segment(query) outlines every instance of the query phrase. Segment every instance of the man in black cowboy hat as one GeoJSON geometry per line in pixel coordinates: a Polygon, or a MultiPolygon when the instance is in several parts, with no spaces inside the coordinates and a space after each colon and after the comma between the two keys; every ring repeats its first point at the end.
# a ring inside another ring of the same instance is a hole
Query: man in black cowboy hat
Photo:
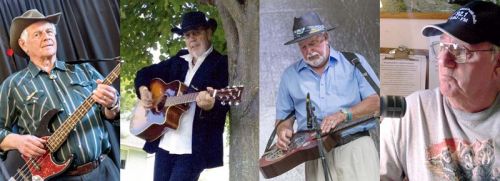
{"type": "Polygon", "coordinates": [[[217,25],[215,20],[206,18],[203,12],[190,12],[183,15],[180,29],[176,27],[170,30],[179,35],[183,36],[187,50],[181,50],[174,56],[157,64],[151,65],[138,71],[135,80],[135,87],[141,103],[145,108],[152,108],[152,102],[151,93],[148,87],[152,78],[160,78],[165,82],[180,81],[189,87],[190,91],[201,91],[196,98],[196,103],[191,103],[188,110],[182,115],[179,128],[175,130],[169,130],[159,139],[145,144],[144,149],[150,153],[156,153],[155,160],[154,180],[197,180],[204,169],[222,166],[223,162],[223,133],[226,115],[228,107],[215,102],[215,99],[210,96],[206,90],[210,91],[213,88],[219,89],[228,86],[228,64],[227,57],[222,55],[213,48],[211,40],[217,25]]]}
{"type": "Polygon", "coordinates": [[[403,119],[385,119],[381,125],[381,155],[380,170],[381,180],[401,180],[405,179],[414,180],[500,180],[500,38],[499,34],[500,26],[500,7],[490,2],[478,1],[473,1],[456,10],[445,23],[425,26],[423,30],[423,36],[439,36],[439,41],[433,42],[430,47],[431,55],[435,55],[438,62],[440,87],[432,90],[417,91],[407,97],[407,111],[403,119]]]}
{"type": "Polygon", "coordinates": [[[61,13],[45,16],[36,9],[32,9],[13,19],[10,29],[10,45],[15,53],[30,60],[28,67],[9,76],[0,87],[0,148],[2,152],[10,150],[17,150],[23,155],[29,158],[37,158],[48,151],[46,140],[34,136],[35,132],[40,125],[43,116],[48,110],[55,109],[61,110],[52,120],[49,129],[57,130],[81,104],[86,97],[91,96],[100,106],[94,105],[75,127],[61,146],[52,154],[59,160],[66,161],[73,154],[72,166],[55,179],[96,180],[117,180],[119,173],[118,169],[106,155],[110,148],[108,135],[103,123],[103,118],[114,119],[119,113],[118,92],[111,86],[102,84],[103,77],[90,64],[74,65],[65,64],[56,57],[57,48],[56,33],[56,26],[59,21],[61,13]],[[17,126],[18,132],[13,132],[12,128],[17,126]]]}
{"type": "MultiPolygon", "coordinates": [[[[285,43],[285,45],[297,43],[303,58],[286,69],[282,75],[277,96],[276,110],[277,120],[284,120],[291,112],[295,112],[297,127],[298,131],[307,130],[307,105],[306,95],[310,93],[310,101],[318,120],[314,120],[320,124],[323,133],[329,132],[339,124],[371,114],[379,109],[379,97],[358,70],[342,54],[329,45],[327,31],[334,29],[325,27],[316,13],[311,12],[294,19],[293,29],[294,39],[285,43]]],[[[326,155],[330,170],[334,180],[378,180],[378,154],[373,141],[369,136],[368,129],[372,128],[376,123],[370,122],[353,128],[341,135],[343,142],[326,155]]],[[[278,141],[276,146],[287,151],[293,131],[293,120],[287,120],[280,123],[277,129],[278,141]]],[[[323,166],[319,160],[306,162],[306,180],[324,180],[323,166]]],[[[362,55],[357,55],[362,65],[368,68],[369,75],[378,81],[375,74],[362,55]]]]}

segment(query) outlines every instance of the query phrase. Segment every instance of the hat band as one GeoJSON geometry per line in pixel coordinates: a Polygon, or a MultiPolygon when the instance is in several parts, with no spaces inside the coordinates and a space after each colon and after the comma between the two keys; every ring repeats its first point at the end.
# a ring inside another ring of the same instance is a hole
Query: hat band
{"type": "Polygon", "coordinates": [[[312,26],[308,26],[304,27],[294,30],[294,38],[299,38],[305,35],[306,35],[322,31],[326,30],[325,29],[324,25],[316,25],[312,26]]]}

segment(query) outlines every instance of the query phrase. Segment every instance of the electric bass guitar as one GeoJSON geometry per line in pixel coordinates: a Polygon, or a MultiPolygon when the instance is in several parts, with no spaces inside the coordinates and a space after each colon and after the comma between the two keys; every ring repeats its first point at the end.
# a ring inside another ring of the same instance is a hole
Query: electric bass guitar
{"type": "MultiPolygon", "coordinates": [[[[59,109],[53,109],[44,114],[39,126],[34,135],[47,141],[45,146],[46,150],[45,154],[35,158],[30,158],[20,154],[19,151],[15,150],[9,151],[6,162],[13,163],[13,165],[8,164],[10,168],[15,164],[21,164],[13,168],[18,168],[9,180],[10,181],[29,180],[38,181],[47,180],[61,174],[68,169],[73,159],[72,154],[66,161],[58,162],[53,155],[67,139],[69,134],[74,128],[79,121],[83,118],[92,107],[95,102],[96,101],[89,96],[83,102],[76,110],[76,111],[67,118],[61,126],[52,133],[50,133],[49,126],[54,118],[60,111],[59,109]],[[19,159],[20,156],[23,160],[10,160],[13,159],[19,159]]],[[[105,79],[102,84],[109,85],[119,76],[120,70],[120,62],[105,79]]]]}
{"type": "MultiPolygon", "coordinates": [[[[134,135],[149,142],[153,141],[159,138],[170,129],[178,129],[180,122],[180,118],[184,112],[188,110],[190,102],[195,102],[199,92],[187,93],[188,87],[180,81],[174,81],[167,83],[157,77],[151,81],[149,88],[152,94],[153,107],[150,110],[143,107],[139,100],[136,106],[135,106],[130,124],[130,132],[134,135]]],[[[211,92],[211,96],[220,101],[222,105],[237,105],[240,103],[243,89],[243,86],[232,86],[234,87],[215,90],[211,92]]]]}
{"type": "MultiPolygon", "coordinates": [[[[286,151],[280,149],[274,144],[266,149],[265,152],[259,161],[260,170],[265,178],[273,178],[286,172],[300,164],[310,160],[319,159],[318,141],[316,137],[316,130],[308,130],[306,131],[300,131],[292,135],[291,141],[286,151]]],[[[341,123],[328,133],[320,135],[321,136],[326,153],[336,146],[337,143],[340,138],[339,134],[347,129],[372,120],[375,116],[371,115],[362,118],[341,123]]]]}

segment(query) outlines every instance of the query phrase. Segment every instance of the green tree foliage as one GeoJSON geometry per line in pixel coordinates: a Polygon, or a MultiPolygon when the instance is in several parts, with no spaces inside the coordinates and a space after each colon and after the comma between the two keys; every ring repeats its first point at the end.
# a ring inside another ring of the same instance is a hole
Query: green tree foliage
{"type": "Polygon", "coordinates": [[[161,54],[159,59],[165,60],[185,47],[182,37],[175,35],[169,31],[174,26],[180,26],[182,14],[192,11],[201,11],[206,13],[209,18],[213,18],[218,22],[218,26],[213,38],[213,44],[215,49],[225,54],[226,50],[226,44],[220,18],[217,9],[213,6],[201,4],[196,0],[188,0],[184,1],[172,0],[143,0],[139,1],[133,0],[121,0],[120,5],[120,31],[121,36],[120,45],[120,52],[121,56],[125,62],[122,67],[120,79],[121,83],[120,91],[122,95],[122,112],[127,112],[131,110],[136,100],[134,85],[134,80],[136,72],[142,68],[153,63],[153,56],[149,49],[159,50],[161,54]]]}

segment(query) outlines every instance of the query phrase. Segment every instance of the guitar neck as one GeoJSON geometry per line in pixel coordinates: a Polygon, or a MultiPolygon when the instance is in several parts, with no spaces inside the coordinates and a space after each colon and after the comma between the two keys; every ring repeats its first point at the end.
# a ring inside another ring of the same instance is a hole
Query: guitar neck
{"type": "MultiPolygon", "coordinates": [[[[210,92],[211,96],[212,97],[221,102],[222,105],[228,104],[231,105],[234,103],[234,105],[238,105],[241,98],[242,93],[243,89],[243,86],[234,86],[231,88],[226,88],[214,90],[210,92]]],[[[186,103],[195,102],[199,92],[193,92],[195,93],[190,93],[182,95],[176,96],[171,96],[166,98],[164,106],[165,107],[173,106],[186,103]]]]}
{"type": "MultiPolygon", "coordinates": [[[[92,107],[95,102],[96,101],[89,96],[83,102],[76,110],[73,114],[70,114],[70,117],[58,128],[56,130],[47,140],[47,147],[51,152],[55,152],[66,140],[70,132],[76,125],[86,114],[92,107]]],[[[120,70],[120,63],[119,63],[104,80],[102,84],[109,85],[119,76],[120,70]]]]}
{"type": "Polygon", "coordinates": [[[182,104],[193,102],[197,101],[196,100],[196,98],[199,93],[200,92],[194,92],[196,93],[192,93],[176,96],[168,97],[166,101],[164,106],[167,107],[182,104]]]}

